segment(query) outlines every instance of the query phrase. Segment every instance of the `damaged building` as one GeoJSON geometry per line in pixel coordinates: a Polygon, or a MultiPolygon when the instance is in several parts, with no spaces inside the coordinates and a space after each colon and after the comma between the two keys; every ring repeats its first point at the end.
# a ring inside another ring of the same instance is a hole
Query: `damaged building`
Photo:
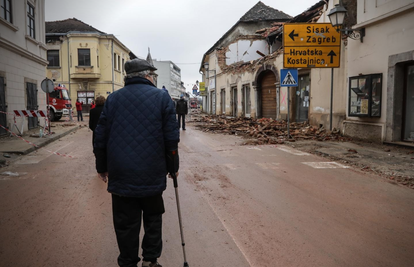
{"type": "Polygon", "coordinates": [[[222,114],[235,117],[270,118],[280,120],[289,119],[294,122],[308,122],[312,125],[339,129],[342,134],[358,138],[377,141],[414,143],[414,19],[414,0],[390,1],[373,1],[355,0],[333,1],[323,0],[317,2],[302,13],[293,18],[283,12],[259,2],[251,9],[204,54],[200,68],[206,87],[206,95],[203,99],[204,111],[210,114],[222,114]],[[331,23],[328,15],[340,3],[346,10],[345,20],[342,27],[339,63],[339,68],[298,68],[298,87],[281,87],[280,69],[284,69],[283,24],[288,23],[331,23]]]}
{"type": "MultiPolygon", "coordinates": [[[[265,37],[257,33],[257,29],[272,27],[273,23],[280,23],[290,20],[291,16],[258,2],[255,6],[250,9],[233,27],[204,54],[200,69],[204,74],[206,85],[207,96],[204,101],[203,105],[209,113],[216,114],[225,114],[237,117],[237,116],[256,117],[257,113],[255,97],[253,95],[256,86],[254,74],[254,68],[258,66],[257,61],[271,53],[265,37]]],[[[275,81],[266,71],[260,74],[261,78],[273,88],[275,81]]],[[[276,94],[269,94],[269,98],[276,94]]]]}

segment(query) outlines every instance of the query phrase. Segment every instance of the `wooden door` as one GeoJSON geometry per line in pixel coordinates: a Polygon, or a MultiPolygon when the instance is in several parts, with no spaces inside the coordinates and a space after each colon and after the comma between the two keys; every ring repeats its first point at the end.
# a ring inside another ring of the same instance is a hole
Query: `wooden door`
{"type": "Polygon", "coordinates": [[[263,76],[262,80],[261,81],[261,97],[262,117],[267,118],[271,118],[276,119],[276,87],[275,82],[276,84],[276,79],[273,73],[271,72],[266,72],[263,76]]]}

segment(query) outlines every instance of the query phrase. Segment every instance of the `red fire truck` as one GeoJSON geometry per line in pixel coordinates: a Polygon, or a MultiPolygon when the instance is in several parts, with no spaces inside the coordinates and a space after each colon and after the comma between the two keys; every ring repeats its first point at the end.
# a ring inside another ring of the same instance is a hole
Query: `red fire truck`
{"type": "Polygon", "coordinates": [[[54,87],[54,91],[53,92],[49,94],[49,100],[50,116],[50,120],[52,121],[56,121],[60,120],[63,115],[69,115],[70,112],[72,107],[71,102],[67,88],[63,85],[59,84],[58,86],[54,87]]]}
{"type": "Polygon", "coordinates": [[[193,108],[197,109],[198,103],[198,102],[197,98],[190,98],[190,108],[194,109],[193,108]]]}

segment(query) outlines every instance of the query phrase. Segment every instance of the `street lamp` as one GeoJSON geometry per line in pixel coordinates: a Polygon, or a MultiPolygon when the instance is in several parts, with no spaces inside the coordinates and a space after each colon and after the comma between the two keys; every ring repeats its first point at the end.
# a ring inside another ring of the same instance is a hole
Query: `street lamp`
{"type": "Polygon", "coordinates": [[[343,32],[344,36],[356,40],[360,39],[361,43],[363,42],[363,38],[365,35],[365,28],[362,28],[358,30],[354,29],[346,28],[342,29],[344,21],[345,15],[347,14],[347,10],[345,8],[342,4],[341,0],[338,5],[337,3],[334,8],[331,9],[328,15],[328,16],[333,27],[335,27],[338,32],[343,32]]]}
{"type": "MultiPolygon", "coordinates": [[[[204,67],[206,71],[206,78],[209,79],[209,71],[215,72],[214,73],[214,78],[216,75],[216,70],[209,70],[209,64],[210,63],[206,62],[204,63],[204,67]]],[[[215,85],[214,83],[214,87],[215,89],[215,85]]]]}

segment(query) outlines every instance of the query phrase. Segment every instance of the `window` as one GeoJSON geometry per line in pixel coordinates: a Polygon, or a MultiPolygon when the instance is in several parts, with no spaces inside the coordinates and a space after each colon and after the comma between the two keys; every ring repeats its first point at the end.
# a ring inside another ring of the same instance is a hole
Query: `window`
{"type": "Polygon", "coordinates": [[[54,67],[58,67],[60,66],[59,55],[59,50],[48,50],[47,53],[47,60],[49,61],[49,65],[47,66],[54,67]]]}
{"type": "Polygon", "coordinates": [[[349,116],[381,117],[381,106],[382,84],[382,74],[372,74],[370,75],[363,75],[349,78],[349,83],[350,87],[349,92],[349,116]]]}
{"type": "Polygon", "coordinates": [[[0,16],[2,18],[7,21],[11,23],[13,22],[12,19],[11,4],[12,6],[11,0],[0,0],[1,5],[0,16]]]}
{"type": "Polygon", "coordinates": [[[122,73],[124,73],[125,69],[124,70],[125,60],[123,57],[122,62],[122,73]]]}
{"type": "Polygon", "coordinates": [[[59,99],[60,97],[60,92],[59,94],[60,90],[53,90],[53,92],[49,93],[49,97],[59,99]]]}
{"type": "Polygon", "coordinates": [[[28,35],[33,38],[35,38],[35,15],[34,8],[29,2],[27,5],[27,16],[28,22],[27,20],[28,31],[28,35]]]}
{"type": "Polygon", "coordinates": [[[118,61],[117,59],[118,67],[118,68],[116,69],[121,70],[120,63],[121,63],[120,56],[119,54],[118,57],[118,61]]]}
{"type": "Polygon", "coordinates": [[[116,60],[117,58],[116,53],[114,53],[113,58],[114,65],[114,69],[116,69],[116,60]]]}
{"type": "Polygon", "coordinates": [[[78,49],[78,66],[91,66],[90,55],[90,49],[78,49]]]}
{"type": "Polygon", "coordinates": [[[95,99],[95,92],[93,91],[78,91],[77,94],[77,99],[81,102],[83,102],[83,105],[90,105],[95,99]]]}

